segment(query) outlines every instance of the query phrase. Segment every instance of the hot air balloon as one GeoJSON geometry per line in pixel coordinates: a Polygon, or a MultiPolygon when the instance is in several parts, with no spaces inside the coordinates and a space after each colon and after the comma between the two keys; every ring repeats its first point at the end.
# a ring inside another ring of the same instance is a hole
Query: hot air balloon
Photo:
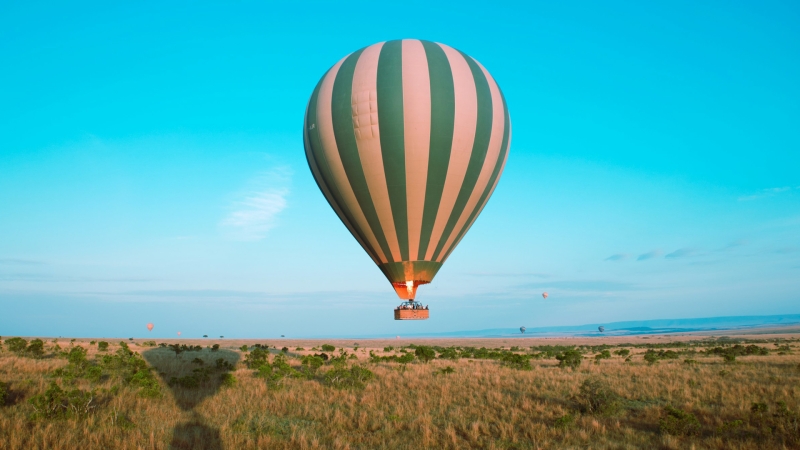
{"type": "Polygon", "coordinates": [[[503,95],[491,75],[474,59],[444,44],[409,39],[381,42],[358,50],[340,60],[319,81],[308,102],[304,124],[304,145],[310,170],[327,201],[350,232],[390,282],[403,303],[395,311],[395,320],[428,319],[429,311],[415,302],[418,287],[430,282],[472,225],[495,189],[507,159],[511,130],[508,112],[503,95]]]}
{"type": "Polygon", "coordinates": [[[152,331],[152,330],[154,327],[155,326],[151,323],[149,323],[145,326],[147,327],[148,331],[152,331]]]}
{"type": "Polygon", "coordinates": [[[605,331],[605,327],[603,326],[599,326],[598,328],[599,332],[603,333],[605,331]]]}
{"type": "Polygon", "coordinates": [[[549,294],[547,292],[543,292],[542,295],[543,298],[546,299],[548,298],[549,294]]]}
{"type": "Polygon", "coordinates": [[[181,334],[180,330],[179,332],[178,330],[177,335],[180,336],[181,334]]]}
{"type": "Polygon", "coordinates": [[[526,328],[527,327],[524,326],[520,327],[520,330],[522,334],[524,334],[526,330],[526,328]]]}

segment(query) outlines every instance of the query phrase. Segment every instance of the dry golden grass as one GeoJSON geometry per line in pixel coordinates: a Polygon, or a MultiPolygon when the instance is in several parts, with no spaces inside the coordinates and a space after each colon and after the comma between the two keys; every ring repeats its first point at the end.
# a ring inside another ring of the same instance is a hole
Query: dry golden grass
{"type": "MultiPolygon", "coordinates": [[[[359,341],[358,361],[376,374],[363,390],[337,390],[323,384],[320,379],[287,379],[282,389],[274,390],[243,365],[239,345],[266,341],[202,341],[203,345],[222,343],[221,351],[184,352],[177,357],[167,349],[130,346],[142,354],[158,375],[164,395],[156,399],[138,397],[136,389],[123,386],[117,394],[102,393],[123,382],[113,377],[94,384],[80,379],[75,384],[84,389],[98,389],[97,408],[84,420],[31,420],[28,398],[45,390],[52,379],[46,374],[68,363],[60,358],[31,359],[15,356],[7,350],[0,353],[0,381],[11,383],[11,404],[0,408],[0,449],[64,449],[87,448],[152,449],[182,448],[237,449],[275,448],[396,449],[443,448],[531,449],[542,448],[703,448],[736,449],[786,448],[799,444],[750,432],[728,433],[720,431],[721,425],[737,420],[748,422],[753,401],[773,405],[783,400],[792,412],[800,409],[800,349],[794,340],[791,355],[740,356],[735,364],[725,364],[720,357],[693,356],[698,365],[683,364],[683,357],[649,366],[642,361],[642,349],[634,349],[631,363],[617,356],[598,364],[586,359],[577,371],[558,368],[555,360],[533,360],[531,371],[509,369],[492,360],[435,360],[428,364],[368,363],[368,351],[384,356],[383,346],[423,342],[406,340],[359,341]],[[191,373],[195,356],[211,364],[219,357],[238,364],[233,372],[238,384],[224,388],[215,378],[200,389],[190,390],[167,386],[170,377],[191,373]],[[624,409],[608,417],[579,413],[573,400],[585,379],[599,379],[626,400],[624,409]],[[700,435],[691,437],[660,434],[658,425],[667,404],[695,414],[702,427],[700,435]],[[568,413],[576,417],[572,427],[556,428],[556,420],[568,413]],[[451,365],[456,371],[446,376],[434,372],[451,365]]],[[[460,340],[425,340],[426,344],[499,347],[587,343],[586,340],[520,339],[460,340]]],[[[270,345],[289,347],[292,354],[308,354],[325,342],[353,351],[355,341],[271,340],[270,345]]],[[[87,340],[74,343],[88,348],[90,360],[98,351],[87,340]]],[[[290,359],[292,366],[299,366],[298,359],[290,359]]],[[[593,338],[592,346],[604,342],[593,338]]],[[[661,344],[670,338],[657,338],[661,344]]],[[[119,346],[112,344],[109,354],[119,346]]]]}

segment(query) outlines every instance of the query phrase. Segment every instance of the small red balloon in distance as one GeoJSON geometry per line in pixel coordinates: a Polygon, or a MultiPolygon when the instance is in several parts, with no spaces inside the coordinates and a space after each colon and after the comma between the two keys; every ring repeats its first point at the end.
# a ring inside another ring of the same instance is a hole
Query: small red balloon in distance
{"type": "Polygon", "coordinates": [[[154,327],[155,326],[151,323],[149,323],[145,326],[147,327],[148,331],[152,331],[152,330],[154,327]]]}
{"type": "Polygon", "coordinates": [[[546,299],[548,298],[549,294],[547,292],[543,292],[542,295],[543,298],[546,299]]]}
{"type": "Polygon", "coordinates": [[[181,334],[180,330],[179,332],[178,330],[177,335],[180,336],[181,334]]]}

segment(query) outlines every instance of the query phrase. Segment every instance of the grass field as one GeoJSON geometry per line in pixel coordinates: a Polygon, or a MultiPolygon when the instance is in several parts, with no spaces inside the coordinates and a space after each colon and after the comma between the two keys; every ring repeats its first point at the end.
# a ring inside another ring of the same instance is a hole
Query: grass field
{"type": "Polygon", "coordinates": [[[731,449],[800,448],[800,339],[792,334],[727,338],[701,336],[570,339],[457,339],[340,341],[285,340],[172,340],[157,342],[113,340],[104,352],[91,339],[44,341],[41,350],[30,337],[25,344],[5,337],[0,356],[0,449],[168,449],[331,448],[346,449],[490,448],[503,449],[569,448],[708,448],[731,449]],[[577,368],[561,367],[572,362],[577,368]]]}

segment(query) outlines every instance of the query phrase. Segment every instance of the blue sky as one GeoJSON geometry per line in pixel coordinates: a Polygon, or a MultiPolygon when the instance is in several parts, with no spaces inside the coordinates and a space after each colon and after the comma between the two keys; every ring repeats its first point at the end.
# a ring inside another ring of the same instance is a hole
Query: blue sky
{"type": "Polygon", "coordinates": [[[526,326],[531,327],[665,318],[800,313],[800,8],[792,2],[524,2],[407,2],[351,3],[316,2],[278,5],[259,3],[139,2],[135,4],[2,2],[0,14],[0,335],[146,336],[145,323],[154,322],[153,337],[215,335],[251,337],[396,334],[526,326]],[[303,155],[301,129],[305,105],[318,78],[343,55],[376,41],[415,37],[446,43],[476,58],[495,76],[507,99],[514,130],[506,172],[485,211],[431,284],[420,289],[419,300],[430,305],[432,319],[418,323],[394,322],[391,309],[398,302],[389,284],[330,209],[314,183],[303,155]]]}

